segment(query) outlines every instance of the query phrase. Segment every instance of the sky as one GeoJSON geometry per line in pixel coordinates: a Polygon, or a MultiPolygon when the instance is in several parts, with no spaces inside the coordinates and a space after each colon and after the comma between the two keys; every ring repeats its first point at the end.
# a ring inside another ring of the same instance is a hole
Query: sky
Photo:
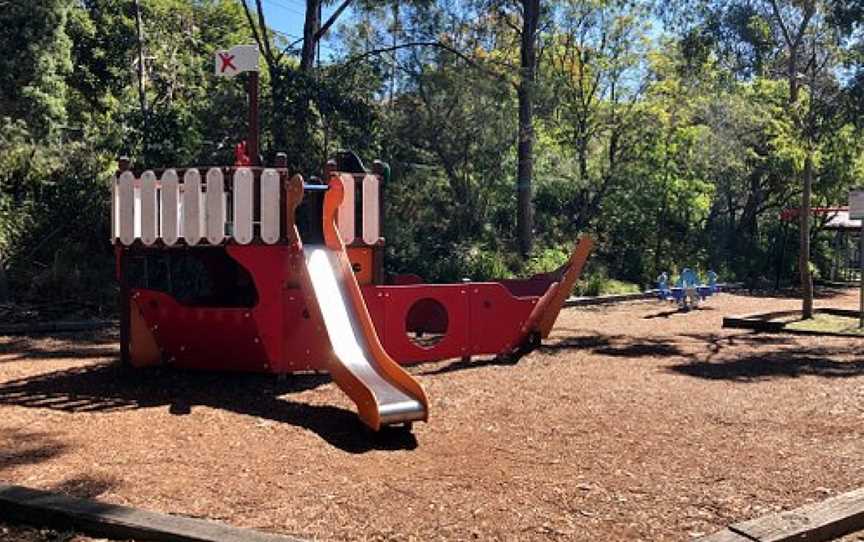
{"type": "MultiPolygon", "coordinates": [[[[306,0],[263,0],[263,5],[268,26],[288,36],[292,41],[302,38],[306,0]]],[[[327,19],[336,6],[330,5],[323,8],[323,20],[327,19]]],[[[326,59],[330,50],[325,39],[322,43],[322,57],[326,59]]],[[[340,17],[340,22],[351,15],[347,9],[340,17]]]]}

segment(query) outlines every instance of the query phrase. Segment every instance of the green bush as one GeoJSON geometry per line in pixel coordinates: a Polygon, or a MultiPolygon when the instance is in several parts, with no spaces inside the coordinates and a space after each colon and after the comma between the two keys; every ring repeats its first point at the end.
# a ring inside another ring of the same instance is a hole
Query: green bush
{"type": "Polygon", "coordinates": [[[601,269],[584,276],[576,284],[573,290],[573,294],[579,296],[593,296],[619,294],[638,293],[641,291],[637,284],[609,278],[605,270],[601,269]]]}
{"type": "Polygon", "coordinates": [[[608,294],[623,294],[638,293],[641,291],[638,285],[633,283],[614,279],[608,279],[602,286],[601,291],[601,295],[608,294]]]}
{"type": "Polygon", "coordinates": [[[463,277],[476,281],[482,281],[509,278],[513,276],[507,261],[502,253],[492,250],[476,247],[472,247],[465,252],[465,256],[463,262],[463,277]]]}
{"type": "Polygon", "coordinates": [[[530,258],[525,265],[523,273],[526,276],[553,271],[567,262],[570,256],[569,251],[562,247],[550,247],[538,250],[535,255],[530,258]]]}
{"type": "Polygon", "coordinates": [[[35,139],[22,124],[0,119],[0,262],[4,276],[0,290],[7,290],[13,302],[39,302],[76,299],[100,306],[112,306],[115,287],[113,253],[109,241],[109,192],[107,180],[113,165],[108,153],[96,152],[92,140],[67,143],[55,141],[44,143],[35,139]]]}

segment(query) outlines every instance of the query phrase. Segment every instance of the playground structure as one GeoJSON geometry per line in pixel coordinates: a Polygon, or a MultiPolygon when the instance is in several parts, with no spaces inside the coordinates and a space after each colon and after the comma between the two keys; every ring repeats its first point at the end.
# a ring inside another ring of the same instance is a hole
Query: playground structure
{"type": "MultiPolygon", "coordinates": [[[[861,228],[861,220],[850,218],[850,211],[848,206],[836,206],[834,207],[812,207],[811,212],[815,227],[831,233],[832,256],[829,271],[826,278],[832,281],[840,281],[847,282],[860,280],[861,244],[860,240],[861,228]]],[[[776,269],[775,287],[779,289],[781,280],[781,269],[790,234],[789,230],[800,218],[800,208],[786,208],[779,215],[782,224],[777,244],[779,248],[776,269]]]]}
{"type": "Polygon", "coordinates": [[[290,175],[282,154],[273,168],[252,166],[240,159],[237,166],[135,171],[122,159],[112,185],[112,232],[120,291],[122,360],[135,368],[163,364],[190,369],[292,373],[327,370],[341,389],[355,402],[360,419],[371,428],[428,420],[428,402],[421,386],[400,365],[479,355],[514,355],[532,348],[548,335],[593,245],[589,237],[581,238],[568,262],[558,270],[522,280],[426,285],[417,275],[385,276],[380,193],[390,168],[378,161],[370,173],[354,155],[345,154],[327,164],[322,183],[307,182],[299,175],[290,175]]]}
{"type": "Polygon", "coordinates": [[[660,300],[673,301],[684,310],[698,307],[699,303],[706,300],[712,295],[721,291],[717,281],[718,276],[714,271],[708,270],[705,282],[700,279],[696,272],[688,268],[683,268],[674,286],[670,287],[668,274],[664,272],[657,278],[657,295],[660,300]]]}

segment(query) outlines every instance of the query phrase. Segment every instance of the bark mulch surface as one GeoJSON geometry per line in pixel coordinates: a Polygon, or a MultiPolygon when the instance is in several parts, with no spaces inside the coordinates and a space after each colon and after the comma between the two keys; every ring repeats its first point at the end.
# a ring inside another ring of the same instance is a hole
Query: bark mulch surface
{"type": "Polygon", "coordinates": [[[19,525],[11,525],[0,522],[0,541],[5,542],[101,542],[107,540],[90,538],[70,532],[57,531],[52,529],[33,528],[19,525]]]}
{"type": "MultiPolygon", "coordinates": [[[[431,400],[431,423],[415,425],[413,436],[398,433],[373,438],[357,423],[351,402],[323,375],[288,377],[185,373],[168,370],[125,372],[112,363],[117,357],[116,336],[102,334],[46,338],[0,338],[0,480],[157,511],[218,519],[237,525],[325,540],[439,539],[574,540],[686,540],[718,530],[727,524],[816,501],[864,484],[864,348],[861,339],[810,337],[720,329],[723,315],[795,309],[799,302],[791,298],[721,294],[691,313],[680,313],[668,304],[652,301],[602,307],[565,309],[548,344],[511,366],[484,359],[422,365],[412,368],[431,400]]],[[[822,292],[816,306],[855,308],[858,294],[851,290],[822,292]]]]}

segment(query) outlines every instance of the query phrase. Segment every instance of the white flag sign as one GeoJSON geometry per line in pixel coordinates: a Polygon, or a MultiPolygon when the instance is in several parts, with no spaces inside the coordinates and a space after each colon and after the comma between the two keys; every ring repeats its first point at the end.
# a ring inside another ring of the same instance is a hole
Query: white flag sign
{"type": "Polygon", "coordinates": [[[259,53],[257,45],[238,45],[228,50],[217,51],[215,55],[215,72],[217,76],[232,77],[242,72],[255,71],[259,71],[259,53]]]}

